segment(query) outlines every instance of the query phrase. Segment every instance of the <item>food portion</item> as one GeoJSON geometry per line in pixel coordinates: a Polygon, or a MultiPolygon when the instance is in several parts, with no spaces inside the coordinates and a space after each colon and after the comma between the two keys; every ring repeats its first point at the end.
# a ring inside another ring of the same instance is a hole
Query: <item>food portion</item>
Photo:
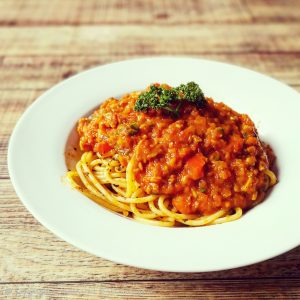
{"type": "Polygon", "coordinates": [[[215,102],[210,98],[205,97],[199,86],[194,81],[173,88],[165,84],[153,84],[144,91],[127,94],[120,99],[109,98],[90,116],[79,120],[77,128],[80,140],[79,145],[83,153],[74,170],[68,172],[67,176],[72,185],[88,197],[107,208],[145,223],[163,226],[177,226],[181,224],[192,226],[198,226],[222,223],[238,219],[242,213],[263,200],[267,191],[278,180],[271,170],[275,158],[271,148],[260,141],[255,127],[251,119],[245,114],[239,114],[224,104],[215,102]]]}

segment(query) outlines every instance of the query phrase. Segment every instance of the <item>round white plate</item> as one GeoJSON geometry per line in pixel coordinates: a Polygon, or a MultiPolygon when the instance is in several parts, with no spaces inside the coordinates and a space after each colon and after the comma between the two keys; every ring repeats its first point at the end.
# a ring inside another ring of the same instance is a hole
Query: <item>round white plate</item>
{"type": "Polygon", "coordinates": [[[300,109],[300,96],[295,90],[269,77],[240,67],[218,62],[187,58],[160,57],[125,61],[98,67],[79,74],[64,81],[52,88],[37,99],[27,110],[18,122],[10,139],[8,158],[9,171],[15,190],[29,211],[46,227],[58,236],[77,247],[101,257],[124,264],[155,270],[188,272],[222,270],[252,264],[273,257],[300,245],[300,199],[299,195],[300,145],[299,139],[300,131],[299,113],[300,109]],[[67,139],[78,119],[99,105],[102,101],[111,96],[118,97],[131,91],[144,89],[148,85],[155,82],[166,83],[174,86],[193,80],[198,83],[206,95],[227,104],[237,111],[249,114],[257,126],[261,138],[272,146],[277,157],[277,164],[279,171],[279,181],[265,201],[251,210],[240,219],[231,223],[197,228],[164,228],[145,225],[110,212],[93,202],[63,183],[62,178],[67,171],[64,154],[67,139]]]}

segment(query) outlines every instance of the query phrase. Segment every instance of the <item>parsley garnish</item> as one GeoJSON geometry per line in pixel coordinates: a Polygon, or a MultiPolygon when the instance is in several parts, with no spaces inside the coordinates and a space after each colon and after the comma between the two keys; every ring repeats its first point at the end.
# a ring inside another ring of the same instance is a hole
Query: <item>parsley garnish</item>
{"type": "Polygon", "coordinates": [[[162,86],[151,85],[148,91],[141,93],[138,98],[135,104],[134,109],[137,111],[148,111],[148,109],[152,109],[157,110],[161,109],[175,117],[178,117],[181,105],[185,102],[188,102],[195,105],[199,108],[205,107],[206,100],[202,91],[198,85],[194,82],[190,82],[186,84],[182,84],[178,87],[169,89],[162,86]]]}

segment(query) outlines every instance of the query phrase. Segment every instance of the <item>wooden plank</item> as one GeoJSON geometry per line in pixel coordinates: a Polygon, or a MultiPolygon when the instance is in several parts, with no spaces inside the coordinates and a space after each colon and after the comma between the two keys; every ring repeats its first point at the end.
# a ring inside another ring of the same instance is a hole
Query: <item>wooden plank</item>
{"type": "Polygon", "coordinates": [[[38,96],[40,92],[30,90],[25,91],[0,91],[0,118],[1,122],[0,137],[0,178],[7,178],[8,176],[7,163],[6,165],[7,151],[9,138],[14,127],[17,121],[28,105],[38,96]]]}
{"type": "Polygon", "coordinates": [[[297,0],[288,1],[276,0],[242,0],[242,3],[246,5],[242,8],[247,10],[251,16],[249,23],[255,23],[259,22],[263,23],[272,22],[278,23],[285,22],[299,22],[300,20],[299,8],[300,2],[297,0]]]}
{"type": "MultiPolygon", "coordinates": [[[[0,89],[47,89],[54,84],[76,73],[95,66],[133,57],[130,55],[115,55],[111,54],[109,48],[106,48],[107,51],[100,56],[73,56],[69,57],[61,56],[15,56],[3,57],[0,61],[0,89]]],[[[295,85],[300,84],[300,52],[293,54],[272,54],[274,55],[253,53],[247,54],[218,54],[216,55],[210,54],[195,56],[200,58],[211,59],[243,66],[274,77],[288,84],[295,85]]],[[[138,56],[143,57],[143,55],[138,56]]]]}
{"type": "Polygon", "coordinates": [[[220,24],[180,26],[138,25],[85,26],[73,27],[69,26],[51,27],[0,27],[1,42],[0,47],[0,56],[9,56],[13,55],[24,56],[37,55],[90,56],[102,56],[109,53],[113,56],[122,55],[172,55],[191,55],[227,53],[254,53],[258,52],[277,53],[289,53],[300,52],[300,40],[294,37],[300,36],[300,24],[275,23],[277,24],[229,24],[225,26],[220,24]]]}
{"type": "Polygon", "coordinates": [[[279,0],[239,0],[201,0],[197,1],[189,0],[146,0],[142,1],[138,0],[128,0],[124,1],[116,0],[107,0],[103,1],[91,0],[87,1],[81,0],[53,0],[48,2],[36,0],[18,1],[2,0],[0,3],[0,25],[22,26],[51,25],[80,25],[103,24],[176,24],[230,23],[275,22],[296,22],[300,20],[299,9],[300,11],[300,3],[296,0],[289,0],[285,1],[279,0]]]}
{"type": "Polygon", "coordinates": [[[145,281],[137,283],[135,282],[97,282],[80,284],[76,283],[57,283],[59,284],[48,283],[1,285],[0,295],[7,299],[91,299],[189,299],[287,299],[299,299],[300,295],[300,279],[287,279],[285,280],[216,280],[212,281],[204,280],[178,281],[161,281],[157,282],[145,281]]]}
{"type": "Polygon", "coordinates": [[[197,279],[238,278],[295,278],[300,276],[300,247],[276,258],[261,263],[246,267],[222,272],[196,273],[173,273],[149,271],[117,264],[94,256],[79,250],[56,237],[36,221],[26,209],[15,194],[9,180],[1,179],[0,184],[0,278],[0,282],[12,282],[61,281],[96,281],[119,280],[146,280],[197,279]]]}

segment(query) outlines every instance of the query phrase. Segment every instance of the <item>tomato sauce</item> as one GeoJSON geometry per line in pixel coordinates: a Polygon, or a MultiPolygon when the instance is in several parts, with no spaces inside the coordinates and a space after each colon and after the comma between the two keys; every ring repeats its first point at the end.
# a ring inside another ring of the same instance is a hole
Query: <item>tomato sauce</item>
{"type": "Polygon", "coordinates": [[[239,114],[224,104],[215,102],[211,98],[206,98],[207,104],[203,109],[187,103],[181,107],[179,117],[175,118],[159,110],[150,110],[146,113],[134,111],[134,105],[140,93],[134,92],[123,97],[119,100],[112,98],[105,101],[90,117],[81,119],[78,124],[78,131],[80,138],[81,150],[99,152],[104,155],[111,155],[116,154],[124,167],[135,152],[134,177],[146,194],[162,194],[170,196],[173,204],[179,212],[188,214],[192,213],[211,214],[222,208],[229,209],[237,207],[247,209],[262,200],[263,192],[268,188],[269,184],[265,171],[271,167],[269,161],[275,160],[272,151],[260,142],[254,124],[246,114],[239,114]]]}

